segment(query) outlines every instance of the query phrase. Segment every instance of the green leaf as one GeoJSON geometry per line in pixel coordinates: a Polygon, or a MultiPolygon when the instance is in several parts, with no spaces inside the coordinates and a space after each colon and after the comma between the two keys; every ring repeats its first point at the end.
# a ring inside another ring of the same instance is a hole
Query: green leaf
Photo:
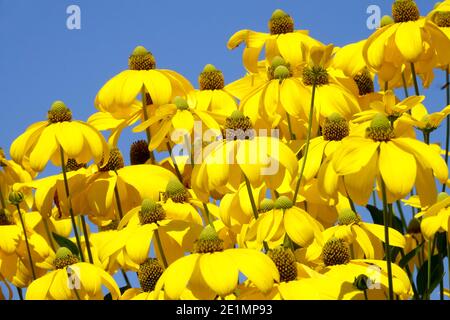
{"type": "Polygon", "coordinates": [[[402,268],[402,269],[417,255],[420,251],[423,245],[423,241],[421,244],[411,251],[406,255],[403,256],[399,263],[400,268],[402,268]]]}
{"type": "Polygon", "coordinates": [[[60,247],[65,247],[69,249],[74,255],[78,256],[79,254],[79,250],[76,244],[74,243],[70,240],[53,232],[52,233],[53,237],[60,247]]]}
{"type": "MultiPolygon", "coordinates": [[[[372,205],[367,205],[366,208],[368,209],[375,224],[384,225],[384,222],[383,211],[372,205]]],[[[392,225],[391,227],[396,230],[403,234],[403,226],[401,221],[397,216],[393,215],[392,218],[392,225]]]]}
{"type": "MultiPolygon", "coordinates": [[[[441,260],[437,254],[431,258],[431,275],[430,288],[429,293],[433,292],[443,277],[444,275],[444,271],[441,260]]],[[[428,295],[427,286],[428,265],[428,261],[425,261],[420,268],[417,275],[416,280],[418,293],[423,296],[428,295]]]]}

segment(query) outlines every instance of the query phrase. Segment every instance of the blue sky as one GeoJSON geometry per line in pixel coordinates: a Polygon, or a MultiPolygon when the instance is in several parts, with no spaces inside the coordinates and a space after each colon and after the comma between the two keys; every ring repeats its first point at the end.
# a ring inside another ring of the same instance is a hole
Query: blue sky
{"type": "MultiPolygon", "coordinates": [[[[38,1],[10,0],[0,0],[0,130],[0,145],[7,153],[11,142],[31,124],[45,119],[47,110],[54,100],[63,100],[71,108],[75,118],[85,120],[96,111],[93,104],[95,95],[107,80],[127,67],[127,58],[135,46],[143,45],[154,54],[159,68],[173,69],[182,74],[197,87],[197,77],[205,64],[212,63],[223,70],[226,82],[234,81],[244,74],[241,59],[242,48],[230,52],[226,47],[227,39],[236,31],[244,28],[267,32],[267,22],[273,10],[280,8],[287,12],[294,18],[297,29],[309,29],[311,35],[325,43],[333,43],[340,46],[366,38],[373,32],[366,27],[368,5],[380,5],[383,14],[390,14],[391,1],[380,0],[312,1],[287,0],[283,1],[268,0],[190,1],[99,0],[89,1],[42,0],[38,1]],[[67,15],[66,8],[70,5],[78,5],[81,10],[81,30],[69,30],[66,26],[67,15]]],[[[442,71],[437,71],[435,81],[427,92],[425,103],[431,112],[444,108],[444,93],[438,89],[444,82],[442,71]]],[[[126,131],[118,144],[127,159],[128,149],[132,141],[142,137],[126,131]]],[[[434,5],[434,1],[418,0],[422,14],[428,12],[434,5]]],[[[442,140],[444,131],[440,130],[433,134],[432,141],[442,140]]],[[[44,175],[58,172],[57,168],[48,168],[44,175]]]]}

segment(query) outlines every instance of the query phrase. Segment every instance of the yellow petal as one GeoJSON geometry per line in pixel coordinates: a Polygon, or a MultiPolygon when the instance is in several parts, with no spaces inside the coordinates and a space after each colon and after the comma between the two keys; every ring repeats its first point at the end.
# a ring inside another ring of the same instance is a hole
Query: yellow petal
{"type": "Polygon", "coordinates": [[[42,132],[33,150],[30,155],[30,165],[32,169],[39,172],[43,170],[51,157],[57,150],[59,146],[56,140],[56,130],[57,126],[53,125],[48,125],[42,132]]]}
{"type": "MultiPolygon", "coordinates": [[[[385,242],[385,233],[384,226],[376,224],[366,223],[360,223],[361,227],[372,234],[383,242],[385,242]]],[[[392,246],[403,248],[405,247],[405,239],[403,235],[395,229],[389,228],[389,245],[392,246]]]]}
{"type": "Polygon", "coordinates": [[[205,254],[200,257],[199,264],[201,274],[207,285],[222,297],[227,295],[233,292],[237,285],[239,273],[236,267],[228,256],[223,254],[222,252],[215,252],[217,253],[205,254]]]}
{"type": "Polygon", "coordinates": [[[409,62],[415,62],[422,53],[424,51],[422,35],[421,34],[421,29],[415,21],[409,21],[411,22],[400,23],[395,36],[395,41],[398,49],[405,59],[409,62]]]}
{"type": "Polygon", "coordinates": [[[191,133],[194,126],[194,119],[190,111],[186,110],[182,110],[176,112],[172,119],[172,124],[175,129],[181,129],[187,131],[187,133],[191,133]]]}

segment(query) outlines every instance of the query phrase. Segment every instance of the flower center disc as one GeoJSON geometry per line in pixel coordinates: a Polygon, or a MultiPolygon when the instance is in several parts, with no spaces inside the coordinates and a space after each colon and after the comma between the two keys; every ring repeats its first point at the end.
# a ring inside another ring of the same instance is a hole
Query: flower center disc
{"type": "Polygon", "coordinates": [[[393,3],[392,8],[392,15],[396,23],[406,22],[413,21],[417,21],[420,17],[420,13],[415,1],[411,0],[397,0],[393,3]]]}
{"type": "Polygon", "coordinates": [[[325,244],[322,251],[323,259],[325,266],[331,266],[336,265],[347,264],[350,260],[350,252],[348,246],[344,240],[336,238],[330,238],[325,244]]]}

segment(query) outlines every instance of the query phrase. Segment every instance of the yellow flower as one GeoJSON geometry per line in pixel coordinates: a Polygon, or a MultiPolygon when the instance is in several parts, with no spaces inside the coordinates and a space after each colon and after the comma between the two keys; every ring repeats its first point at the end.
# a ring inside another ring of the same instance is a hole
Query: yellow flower
{"type": "Polygon", "coordinates": [[[381,93],[382,97],[382,101],[375,101],[370,104],[370,109],[361,112],[354,115],[353,123],[360,123],[372,120],[375,115],[381,113],[388,117],[392,122],[398,119],[404,122],[406,113],[409,112],[416,107],[421,105],[421,103],[425,98],[425,96],[411,96],[401,101],[397,98],[392,90],[389,90],[381,93]]]}
{"type": "MultiPolygon", "coordinates": [[[[324,238],[329,238],[333,236],[346,240],[350,244],[353,251],[353,258],[382,259],[384,255],[383,248],[380,242],[384,242],[384,226],[376,224],[369,223],[362,221],[359,215],[350,209],[344,209],[339,212],[337,225],[329,228],[324,231],[324,238]]],[[[405,248],[405,237],[395,229],[389,228],[389,236],[390,246],[405,248]]]]}
{"type": "Polygon", "coordinates": [[[422,142],[409,137],[402,136],[400,131],[392,128],[388,118],[381,113],[374,116],[366,131],[366,137],[352,136],[346,137],[342,142],[342,147],[334,153],[330,162],[322,167],[319,176],[323,191],[327,194],[333,194],[341,183],[349,197],[358,204],[366,205],[372,192],[376,178],[380,187],[383,180],[385,185],[388,203],[401,199],[407,195],[415,185],[423,205],[434,203],[436,196],[436,189],[431,187],[435,184],[434,174],[442,183],[447,181],[448,170],[444,160],[429,146],[422,142]],[[341,181],[338,177],[342,177],[341,181]]]}
{"type": "MultiPolygon", "coordinates": [[[[328,279],[335,281],[347,282],[348,284],[352,284],[358,276],[362,274],[367,276],[371,280],[374,287],[366,292],[370,295],[370,293],[374,294],[372,299],[385,299],[387,295],[388,281],[386,261],[369,259],[352,259],[349,244],[343,239],[333,236],[331,232],[324,231],[322,239],[317,237],[313,244],[306,248],[299,249],[296,253],[297,257],[301,261],[314,261],[318,266],[317,270],[324,275],[328,279]]],[[[412,290],[409,279],[405,272],[396,264],[392,264],[393,284],[394,293],[399,295],[402,299],[406,299],[412,296],[412,290]]],[[[353,286],[347,286],[344,291],[346,294],[358,289],[353,286]]],[[[357,298],[350,294],[349,299],[357,298]]],[[[359,292],[361,298],[363,292],[359,292]]]]}
{"type": "Polygon", "coordinates": [[[268,210],[260,214],[257,220],[250,224],[247,234],[244,240],[247,246],[258,249],[262,247],[264,240],[271,247],[281,245],[285,239],[286,235],[296,244],[302,247],[307,246],[312,243],[315,237],[320,237],[323,229],[319,222],[314,219],[304,210],[294,206],[292,200],[284,196],[280,196],[275,202],[272,209],[262,207],[262,210],[268,210]]]}
{"type": "Polygon", "coordinates": [[[110,256],[122,251],[125,258],[130,259],[135,269],[147,259],[150,252],[151,245],[153,244],[156,254],[162,262],[165,259],[168,264],[183,256],[184,252],[191,249],[194,241],[202,229],[202,221],[196,210],[192,206],[190,211],[186,212],[173,210],[173,202],[170,198],[167,203],[158,203],[150,199],[144,199],[141,206],[134,208],[127,213],[121,221],[118,227],[119,231],[113,239],[103,247],[100,253],[101,260],[105,260],[110,256]],[[159,241],[164,249],[164,259],[163,258],[158,246],[154,243],[159,241]]]}
{"type": "MultiPolygon", "coordinates": [[[[369,37],[364,47],[363,52],[364,58],[368,66],[374,71],[385,81],[390,81],[398,74],[402,72],[402,65],[407,65],[419,63],[427,63],[431,62],[428,69],[432,69],[436,65],[448,64],[449,58],[447,53],[450,46],[450,41],[442,31],[432,22],[421,17],[417,6],[413,0],[397,0],[393,3],[392,10],[393,16],[395,23],[388,24],[382,27],[369,37]]],[[[420,74],[423,72],[418,69],[416,73],[420,74]]]]}
{"type": "Polygon", "coordinates": [[[120,290],[112,277],[107,273],[98,267],[89,263],[79,262],[77,257],[71,253],[69,249],[63,247],[58,249],[53,262],[55,270],[52,271],[32,282],[28,288],[26,294],[26,300],[103,300],[102,286],[105,286],[110,292],[113,298],[117,300],[120,295],[120,290]]]}
{"type": "Polygon", "coordinates": [[[195,101],[195,109],[205,111],[209,111],[215,114],[225,117],[227,116],[237,109],[237,105],[235,100],[232,95],[228,92],[224,82],[224,77],[222,71],[216,69],[214,65],[208,63],[200,74],[198,79],[200,90],[195,90],[188,93],[188,101],[192,100],[195,101]]]}
{"type": "Polygon", "coordinates": [[[440,125],[442,121],[446,119],[447,115],[450,114],[450,105],[446,107],[440,111],[429,114],[426,107],[422,104],[416,104],[411,110],[411,116],[407,115],[405,121],[409,122],[421,131],[429,133],[437,129],[440,125]]]}
{"type": "Polygon", "coordinates": [[[162,288],[167,298],[172,299],[178,299],[186,289],[192,290],[193,294],[202,296],[205,299],[213,299],[217,296],[224,297],[232,293],[237,287],[239,283],[239,273],[242,273],[263,292],[267,292],[271,290],[275,281],[279,281],[279,273],[274,263],[269,257],[258,251],[247,249],[237,249],[235,248],[223,250],[223,242],[211,226],[207,226],[201,233],[195,245],[194,253],[183,257],[171,264],[162,275],[155,287],[155,295],[157,296],[162,288]]]}
{"type": "MultiPolygon", "coordinates": [[[[427,16],[427,20],[428,19],[436,24],[443,33],[450,39],[450,4],[448,1],[444,1],[438,4],[427,16]]],[[[443,68],[447,68],[446,64],[442,64],[437,66],[443,68]]]]}
{"type": "MultiPolygon", "coordinates": [[[[207,129],[211,129],[220,132],[220,126],[209,112],[194,108],[195,104],[192,100],[188,101],[181,97],[175,97],[172,103],[163,105],[158,108],[153,116],[133,129],[134,132],[141,132],[152,126],[158,128],[157,132],[152,138],[149,148],[151,150],[157,149],[159,147],[164,143],[164,148],[168,144],[170,144],[172,134],[176,135],[178,139],[185,140],[185,136],[192,137],[195,124],[195,120],[201,122],[207,129]]],[[[190,144],[190,140],[185,142],[190,144]]],[[[179,141],[175,141],[174,142],[179,143],[179,141]]]]}
{"type": "Polygon", "coordinates": [[[167,104],[176,96],[185,96],[186,93],[193,89],[192,85],[183,77],[174,71],[169,70],[155,69],[156,65],[153,55],[144,47],[138,46],[134,50],[129,59],[129,69],[120,73],[111,79],[101,88],[96,97],[95,102],[95,106],[101,111],[108,112],[112,114],[120,113],[122,108],[127,108],[134,103],[136,98],[139,93],[144,92],[149,94],[149,98],[147,102],[156,106],[167,104]]]}
{"type": "Polygon", "coordinates": [[[447,234],[449,230],[450,212],[449,208],[450,202],[450,197],[445,193],[440,193],[437,199],[437,202],[424,211],[422,211],[415,216],[417,218],[423,217],[420,226],[422,233],[426,239],[431,241],[434,237],[436,233],[441,232],[447,232],[447,234]]]}
{"type": "Polygon", "coordinates": [[[92,158],[97,163],[101,161],[103,157],[108,158],[108,146],[102,135],[94,128],[90,125],[81,121],[72,121],[72,113],[62,101],[56,101],[48,112],[48,120],[36,123],[32,125],[11,144],[10,153],[14,161],[21,164],[28,156],[31,169],[41,172],[47,164],[50,159],[55,166],[61,166],[61,158],[68,159],[73,159],[79,163],[88,163],[92,158]]]}
{"type": "Polygon", "coordinates": [[[227,120],[224,139],[209,144],[202,150],[203,162],[195,166],[192,175],[192,187],[197,195],[206,201],[210,192],[222,194],[237,190],[241,184],[244,174],[253,187],[258,187],[264,182],[271,188],[277,189],[283,182],[286,175],[290,178],[295,177],[298,167],[297,158],[290,148],[275,137],[265,136],[256,136],[249,118],[244,116],[240,111],[235,111],[227,120]]]}
{"type": "Polygon", "coordinates": [[[257,32],[250,30],[241,30],[235,33],[229,40],[226,46],[232,50],[244,42],[246,46],[243,53],[243,62],[245,67],[250,73],[258,73],[258,59],[263,48],[265,48],[266,60],[271,61],[275,56],[280,55],[284,57],[293,64],[297,64],[304,60],[302,53],[298,49],[302,43],[308,46],[321,45],[320,42],[308,36],[308,31],[298,30],[294,30],[294,21],[288,14],[278,8],[273,13],[269,23],[269,27],[270,33],[257,32]]]}

